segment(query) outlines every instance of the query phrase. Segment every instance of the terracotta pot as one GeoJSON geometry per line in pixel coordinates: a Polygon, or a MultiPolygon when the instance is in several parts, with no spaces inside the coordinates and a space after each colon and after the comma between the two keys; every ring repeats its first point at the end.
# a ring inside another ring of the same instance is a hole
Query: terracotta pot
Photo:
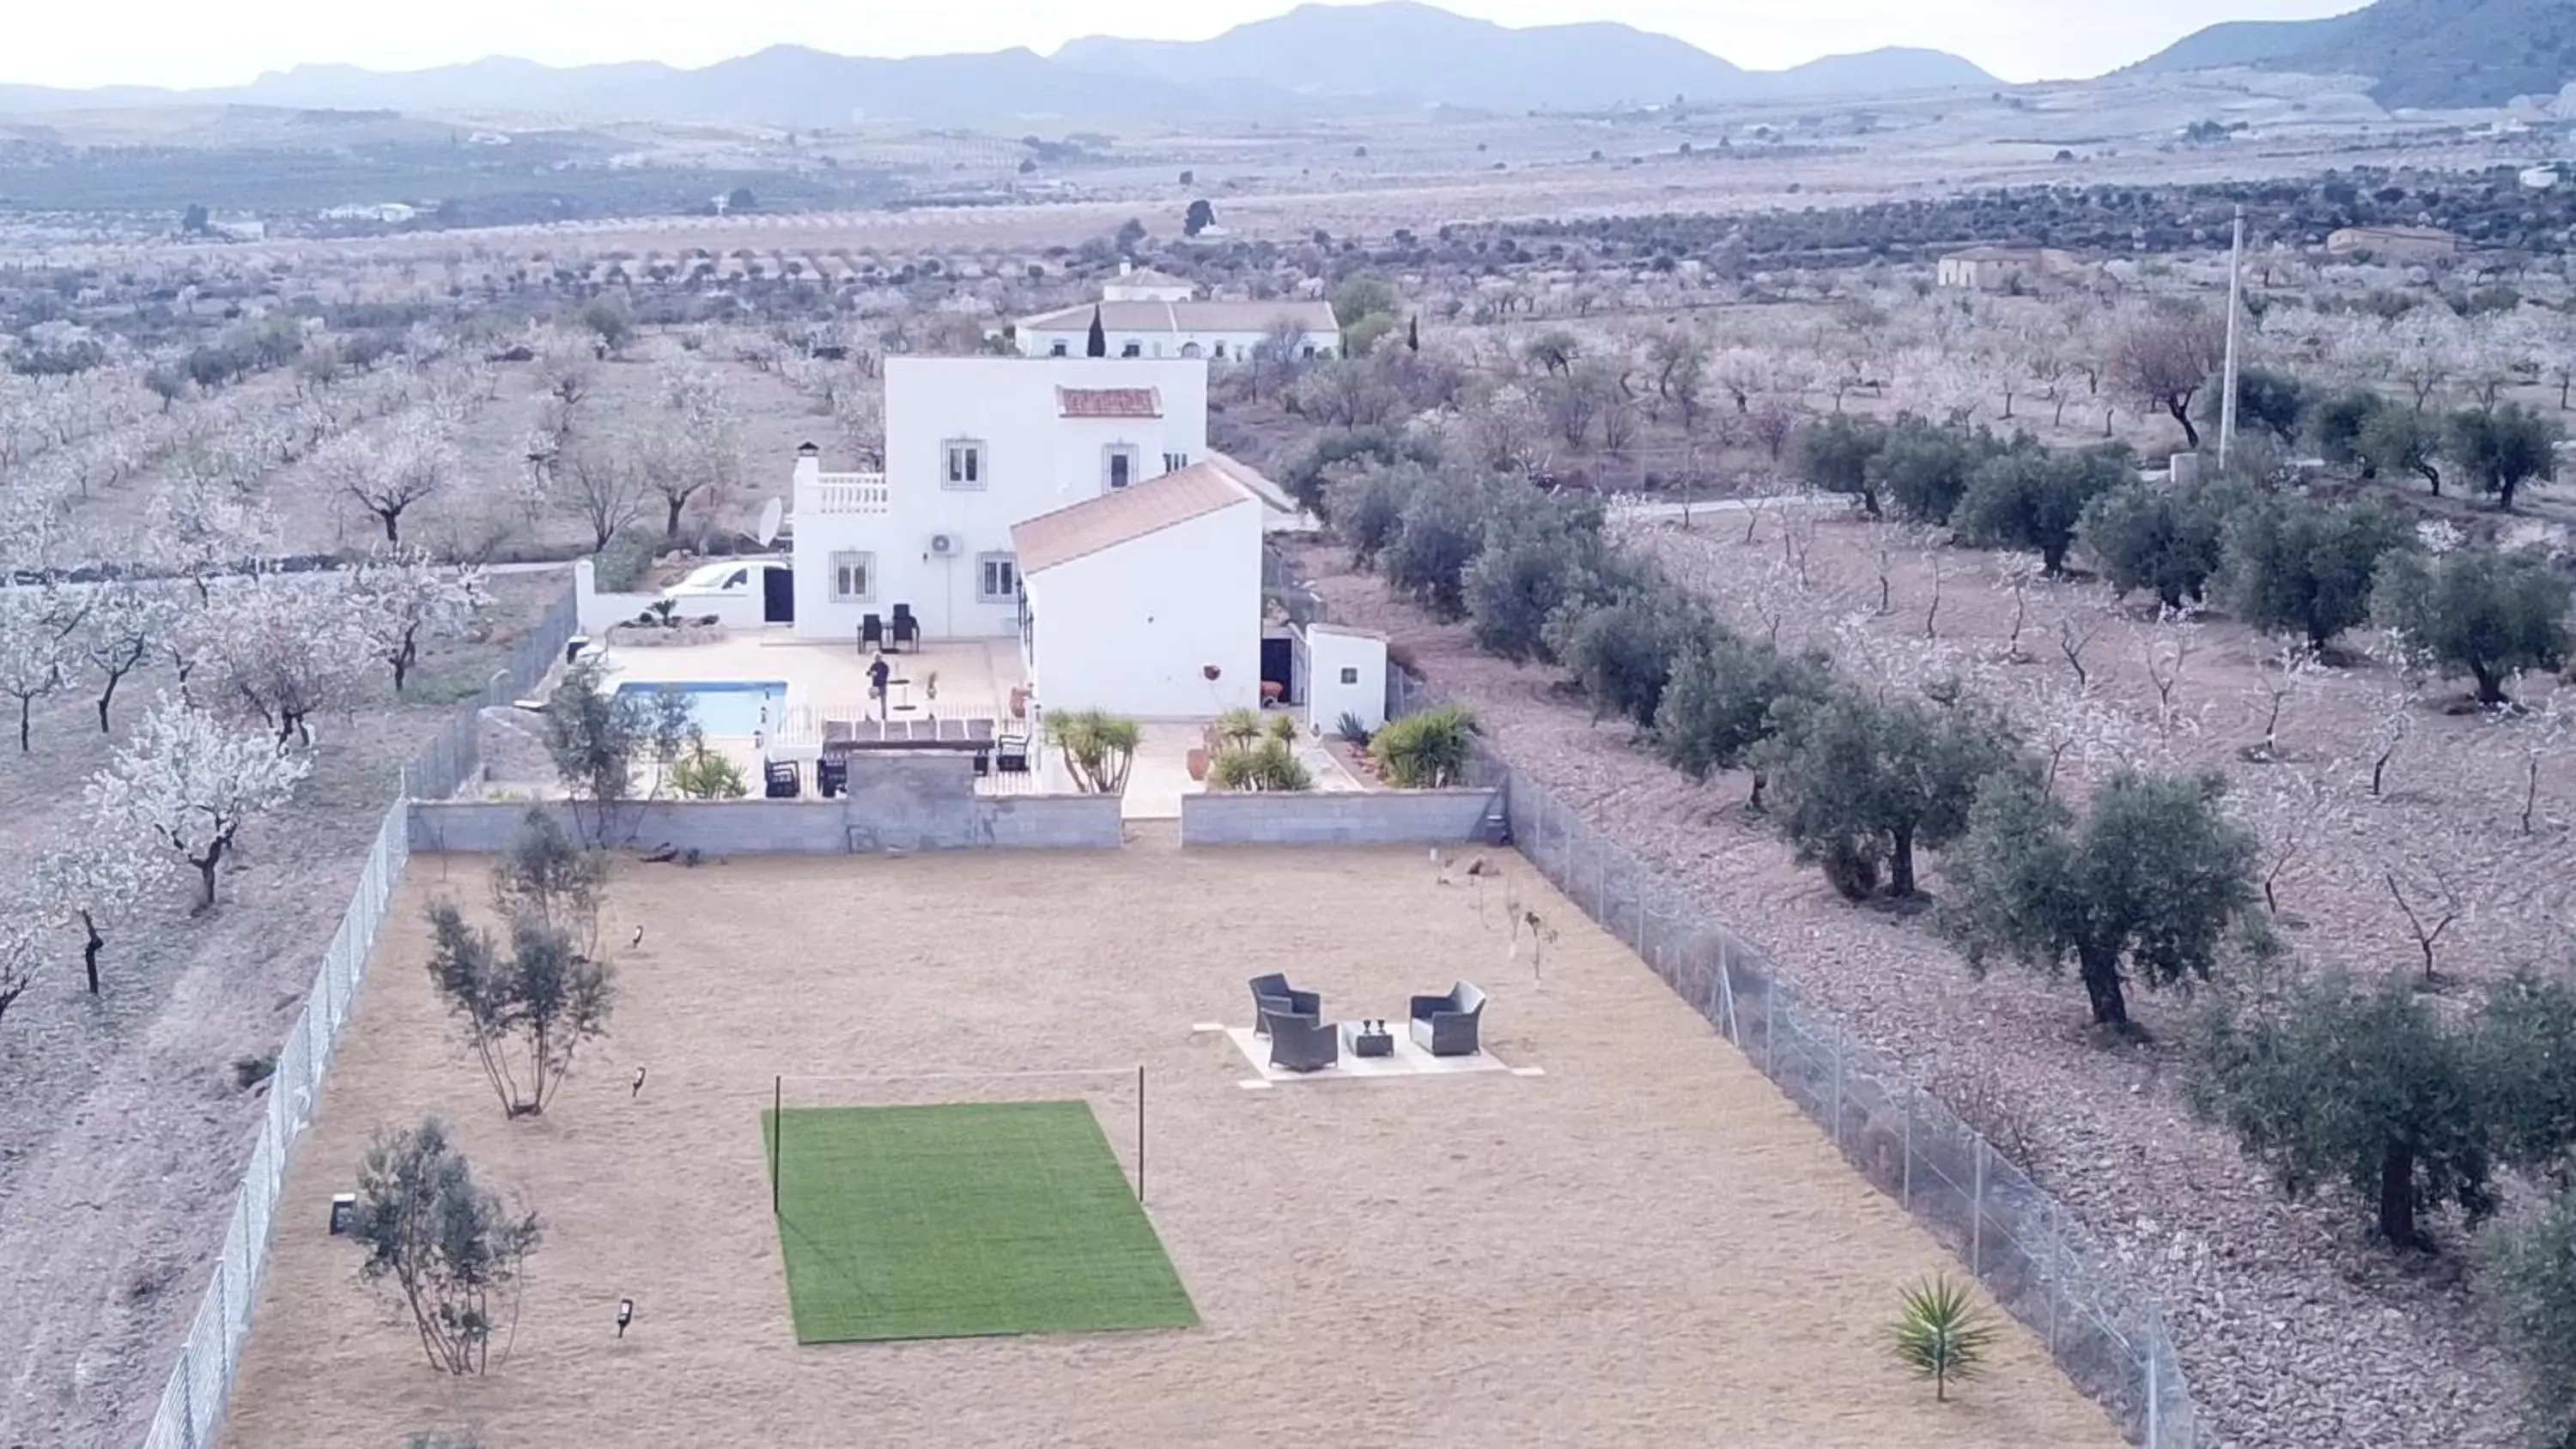
{"type": "Polygon", "coordinates": [[[1207,776],[1210,762],[1210,755],[1208,750],[1202,747],[1192,747],[1186,753],[1185,760],[1186,768],[1190,778],[1195,782],[1204,782],[1207,776]]]}

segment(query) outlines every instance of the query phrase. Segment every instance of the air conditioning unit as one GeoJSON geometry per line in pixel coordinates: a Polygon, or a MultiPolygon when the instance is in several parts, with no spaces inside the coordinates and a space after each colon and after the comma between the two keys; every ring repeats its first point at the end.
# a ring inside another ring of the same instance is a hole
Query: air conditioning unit
{"type": "Polygon", "coordinates": [[[936,533],[931,536],[928,543],[929,554],[944,557],[954,555],[958,549],[958,542],[954,535],[946,533],[936,533]]]}

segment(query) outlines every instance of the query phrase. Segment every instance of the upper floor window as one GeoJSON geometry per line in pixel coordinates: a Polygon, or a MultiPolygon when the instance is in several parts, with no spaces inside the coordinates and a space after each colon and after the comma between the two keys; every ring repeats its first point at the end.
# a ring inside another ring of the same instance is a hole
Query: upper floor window
{"type": "Polygon", "coordinates": [[[1068,355],[1069,351],[1068,341],[1059,337],[1051,343],[1049,355],[1055,357],[1063,357],[1068,355]]]}
{"type": "Polygon", "coordinates": [[[1124,358],[1137,358],[1143,356],[1142,342],[1135,340],[1130,340],[1124,343],[1120,355],[1124,358]]]}
{"type": "Polygon", "coordinates": [[[1113,490],[1124,489],[1137,480],[1138,452],[1135,447],[1127,445],[1111,445],[1104,450],[1104,475],[1107,488],[1113,490]]]}
{"type": "Polygon", "coordinates": [[[1165,452],[1163,456],[1163,471],[1167,473],[1178,471],[1188,466],[1190,461],[1189,455],[1184,452],[1165,452]]]}
{"type": "Polygon", "coordinates": [[[953,489],[979,489],[985,486],[985,446],[981,441],[961,439],[947,441],[944,447],[945,461],[944,486],[953,489]]]}

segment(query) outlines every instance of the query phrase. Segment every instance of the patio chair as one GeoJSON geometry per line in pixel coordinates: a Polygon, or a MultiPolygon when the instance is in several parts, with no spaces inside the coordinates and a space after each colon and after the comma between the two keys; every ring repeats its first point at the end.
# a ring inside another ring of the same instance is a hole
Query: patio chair
{"type": "Polygon", "coordinates": [[[816,761],[816,774],[817,794],[824,798],[836,798],[846,794],[848,787],[848,762],[844,759],[825,757],[816,761]]]}
{"type": "Polygon", "coordinates": [[[1321,998],[1318,992],[1296,990],[1291,987],[1283,973],[1270,973],[1250,980],[1249,984],[1256,1006],[1256,1034],[1266,1031],[1268,1015],[1273,1014],[1320,1020],[1321,998]]]}
{"type": "Polygon", "coordinates": [[[1479,1017],[1486,1000],[1485,993],[1471,983],[1459,981],[1444,996],[1411,996],[1409,1011],[1412,1040],[1435,1057],[1474,1055],[1479,1051],[1479,1017]]]}
{"type": "Polygon", "coordinates": [[[765,784],[765,799],[793,799],[801,796],[801,775],[797,762],[790,760],[768,760],[764,764],[765,784]]]}
{"type": "Polygon", "coordinates": [[[908,646],[917,651],[919,644],[920,634],[918,621],[902,606],[898,606],[898,611],[891,620],[892,646],[900,650],[908,646]]]}
{"type": "Polygon", "coordinates": [[[886,641],[885,620],[878,613],[870,612],[863,615],[859,630],[858,647],[862,653],[883,649],[886,641]]]}
{"type": "Polygon", "coordinates": [[[1340,1048],[1340,1032],[1336,1025],[1297,1015],[1265,1011],[1263,1024],[1271,1041],[1270,1065],[1297,1072],[1311,1072],[1337,1064],[1340,1048]]]}

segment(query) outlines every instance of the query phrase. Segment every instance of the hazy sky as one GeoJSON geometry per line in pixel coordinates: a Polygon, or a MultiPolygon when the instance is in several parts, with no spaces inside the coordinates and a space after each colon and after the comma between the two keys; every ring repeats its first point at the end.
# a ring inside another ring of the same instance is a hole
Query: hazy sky
{"type": "MultiPolygon", "coordinates": [[[[1067,5],[1058,0],[874,0],[433,0],[426,4],[353,3],[349,0],[116,0],[100,9],[54,0],[10,0],[0,27],[0,80],[75,87],[119,83],[189,86],[232,85],[298,62],[347,62],[378,69],[414,69],[505,53],[557,64],[642,59],[698,66],[776,43],[798,43],[851,54],[906,55],[1026,46],[1042,51],[1094,30],[1157,38],[1201,38],[1287,8],[1288,0],[1130,0],[1113,7],[1067,5]]],[[[2354,0],[1738,0],[1448,0],[1447,8],[1517,26],[1600,18],[1673,34],[1744,66],[1775,69],[1826,54],[1900,44],[1950,49],[2009,81],[2093,75],[2140,58],[2194,29],[2220,20],[2308,18],[2357,8],[2354,0]]]]}

